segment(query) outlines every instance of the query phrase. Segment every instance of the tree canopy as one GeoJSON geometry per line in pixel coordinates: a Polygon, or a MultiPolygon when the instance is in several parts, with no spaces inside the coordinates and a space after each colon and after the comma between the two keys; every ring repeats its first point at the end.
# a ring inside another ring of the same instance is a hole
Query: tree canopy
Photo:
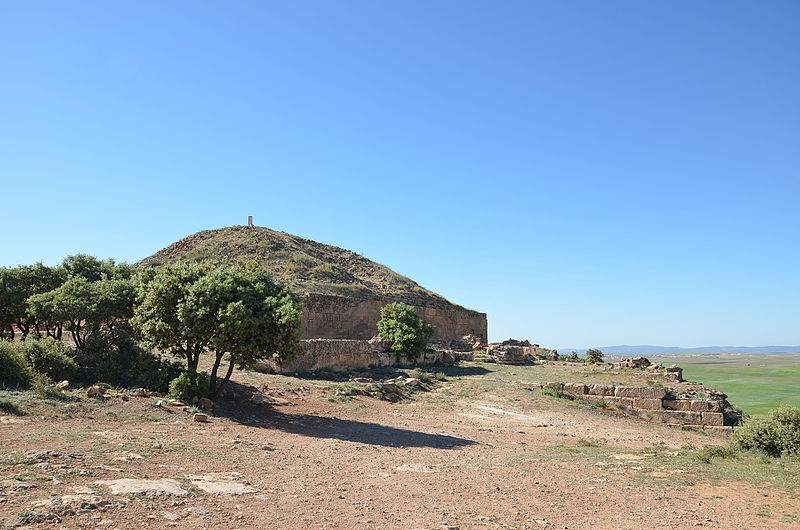
{"type": "Polygon", "coordinates": [[[211,392],[217,392],[229,379],[235,365],[245,369],[261,358],[270,356],[285,360],[297,351],[300,332],[301,310],[298,302],[289,290],[273,282],[269,274],[257,265],[247,263],[226,267],[212,267],[189,263],[161,267],[141,288],[138,305],[132,322],[155,347],[166,349],[186,359],[188,368],[196,372],[200,353],[207,350],[216,353],[211,375],[211,392]],[[226,354],[228,357],[228,368],[220,383],[217,372],[226,354]]]}
{"type": "Polygon", "coordinates": [[[391,350],[400,353],[404,353],[410,362],[414,362],[425,348],[434,331],[433,327],[420,318],[412,306],[398,302],[385,305],[381,310],[381,317],[377,325],[379,335],[385,340],[392,342],[391,350]]]}

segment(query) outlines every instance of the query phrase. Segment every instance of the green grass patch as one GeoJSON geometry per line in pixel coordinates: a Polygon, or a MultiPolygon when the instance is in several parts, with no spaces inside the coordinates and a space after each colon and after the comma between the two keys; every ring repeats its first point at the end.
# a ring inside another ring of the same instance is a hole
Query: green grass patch
{"type": "Polygon", "coordinates": [[[800,354],[777,354],[745,355],[724,354],[720,355],[703,355],[672,357],[665,362],[675,363],[684,368],[684,379],[700,382],[728,394],[730,402],[752,415],[763,415],[783,404],[800,406],[800,393],[797,388],[800,384],[800,354]]]}

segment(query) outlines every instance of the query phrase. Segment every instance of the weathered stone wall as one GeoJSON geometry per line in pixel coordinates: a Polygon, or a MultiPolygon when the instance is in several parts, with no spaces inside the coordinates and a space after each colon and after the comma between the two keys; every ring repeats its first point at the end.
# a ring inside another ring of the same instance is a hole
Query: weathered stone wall
{"type": "MultiPolygon", "coordinates": [[[[265,360],[258,363],[256,369],[273,373],[299,373],[323,370],[342,371],[365,369],[370,367],[391,366],[409,366],[402,356],[398,361],[398,356],[393,352],[386,352],[389,343],[379,340],[321,339],[310,339],[300,341],[303,352],[291,360],[280,363],[273,360],[265,360]]],[[[432,364],[443,361],[443,351],[425,351],[418,360],[418,364],[432,364]]]]}
{"type": "MultiPolygon", "coordinates": [[[[322,338],[368,340],[377,334],[377,323],[380,317],[380,309],[391,301],[371,298],[362,299],[330,295],[306,294],[304,301],[303,338],[308,339],[322,338]]],[[[487,339],[487,323],[486,314],[458,307],[443,304],[437,307],[414,306],[419,315],[435,328],[434,340],[453,341],[470,334],[478,336],[485,344],[487,339]]]]}
{"type": "Polygon", "coordinates": [[[707,400],[675,399],[668,396],[667,389],[663,387],[639,387],[592,384],[547,382],[540,385],[543,389],[566,394],[588,401],[600,401],[609,406],[615,406],[648,421],[664,423],[687,430],[702,430],[731,436],[734,428],[727,424],[724,410],[730,406],[725,399],[707,400]]]}

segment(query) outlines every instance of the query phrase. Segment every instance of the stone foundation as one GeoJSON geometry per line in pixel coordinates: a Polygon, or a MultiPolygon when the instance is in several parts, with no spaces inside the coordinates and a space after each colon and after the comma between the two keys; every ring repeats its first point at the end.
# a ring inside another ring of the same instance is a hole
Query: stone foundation
{"type": "MultiPolygon", "coordinates": [[[[310,339],[300,341],[303,352],[291,360],[280,362],[273,360],[263,360],[256,364],[256,370],[272,373],[300,373],[324,370],[337,371],[347,371],[365,369],[372,367],[391,366],[411,366],[402,355],[398,360],[397,353],[384,351],[388,348],[389,343],[377,339],[367,340],[327,339],[310,339]]],[[[440,362],[450,362],[454,360],[449,352],[437,351],[425,351],[418,359],[417,364],[434,364],[440,362]]]]}
{"type": "Polygon", "coordinates": [[[694,400],[690,399],[674,399],[668,396],[668,389],[663,387],[642,387],[599,385],[587,385],[580,383],[570,383],[564,384],[552,382],[542,383],[542,389],[566,394],[587,401],[602,402],[609,406],[613,406],[651,422],[665,423],[669,426],[681,428],[685,430],[702,430],[728,436],[733,434],[733,426],[728,424],[724,411],[731,406],[725,399],[694,400]]]}

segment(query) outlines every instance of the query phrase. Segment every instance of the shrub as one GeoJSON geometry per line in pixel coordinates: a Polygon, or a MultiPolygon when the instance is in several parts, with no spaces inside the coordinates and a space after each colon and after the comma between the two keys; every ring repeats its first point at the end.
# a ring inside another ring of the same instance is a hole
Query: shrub
{"type": "Polygon", "coordinates": [[[762,453],[770,457],[793,456],[800,456],[800,408],[786,405],[774,410],[765,418],[756,418],[745,421],[744,425],[736,430],[736,437],[735,444],[737,448],[762,453]]]}
{"type": "Polygon", "coordinates": [[[0,341],[0,388],[28,388],[35,372],[27,362],[19,346],[23,343],[0,341]]]}
{"type": "Polygon", "coordinates": [[[383,339],[392,342],[391,350],[398,353],[403,353],[410,362],[415,362],[419,355],[425,348],[428,341],[434,332],[434,328],[422,320],[412,306],[401,303],[389,303],[381,309],[381,318],[377,324],[378,332],[383,339]]]}
{"type": "Polygon", "coordinates": [[[602,351],[598,349],[588,349],[586,352],[586,362],[591,363],[596,363],[603,362],[604,355],[602,351]]]}
{"type": "Polygon", "coordinates": [[[36,372],[33,376],[31,382],[31,390],[40,397],[58,397],[62,395],[61,392],[52,385],[52,380],[48,375],[36,372]]]}
{"type": "Polygon", "coordinates": [[[210,382],[209,374],[204,372],[186,372],[169,382],[169,395],[186,403],[191,403],[196,398],[206,397],[208,394],[210,382]]]}
{"type": "Polygon", "coordinates": [[[737,458],[736,449],[730,446],[706,446],[695,455],[697,459],[704,463],[710,463],[714,458],[727,459],[737,458]]]}
{"type": "Polygon", "coordinates": [[[72,378],[77,366],[73,358],[74,352],[67,346],[61,342],[49,337],[37,340],[28,339],[28,341],[17,343],[28,364],[34,371],[43,374],[52,379],[68,379],[72,378]]]}
{"type": "Polygon", "coordinates": [[[0,411],[10,414],[21,415],[20,411],[14,403],[7,399],[0,399],[0,411]]]}
{"type": "Polygon", "coordinates": [[[142,348],[133,338],[129,328],[119,323],[113,330],[106,330],[94,333],[88,338],[84,346],[76,352],[77,378],[83,383],[89,385],[102,381],[116,387],[140,387],[159,392],[167,392],[170,382],[181,374],[180,363],[170,362],[142,348]]]}

